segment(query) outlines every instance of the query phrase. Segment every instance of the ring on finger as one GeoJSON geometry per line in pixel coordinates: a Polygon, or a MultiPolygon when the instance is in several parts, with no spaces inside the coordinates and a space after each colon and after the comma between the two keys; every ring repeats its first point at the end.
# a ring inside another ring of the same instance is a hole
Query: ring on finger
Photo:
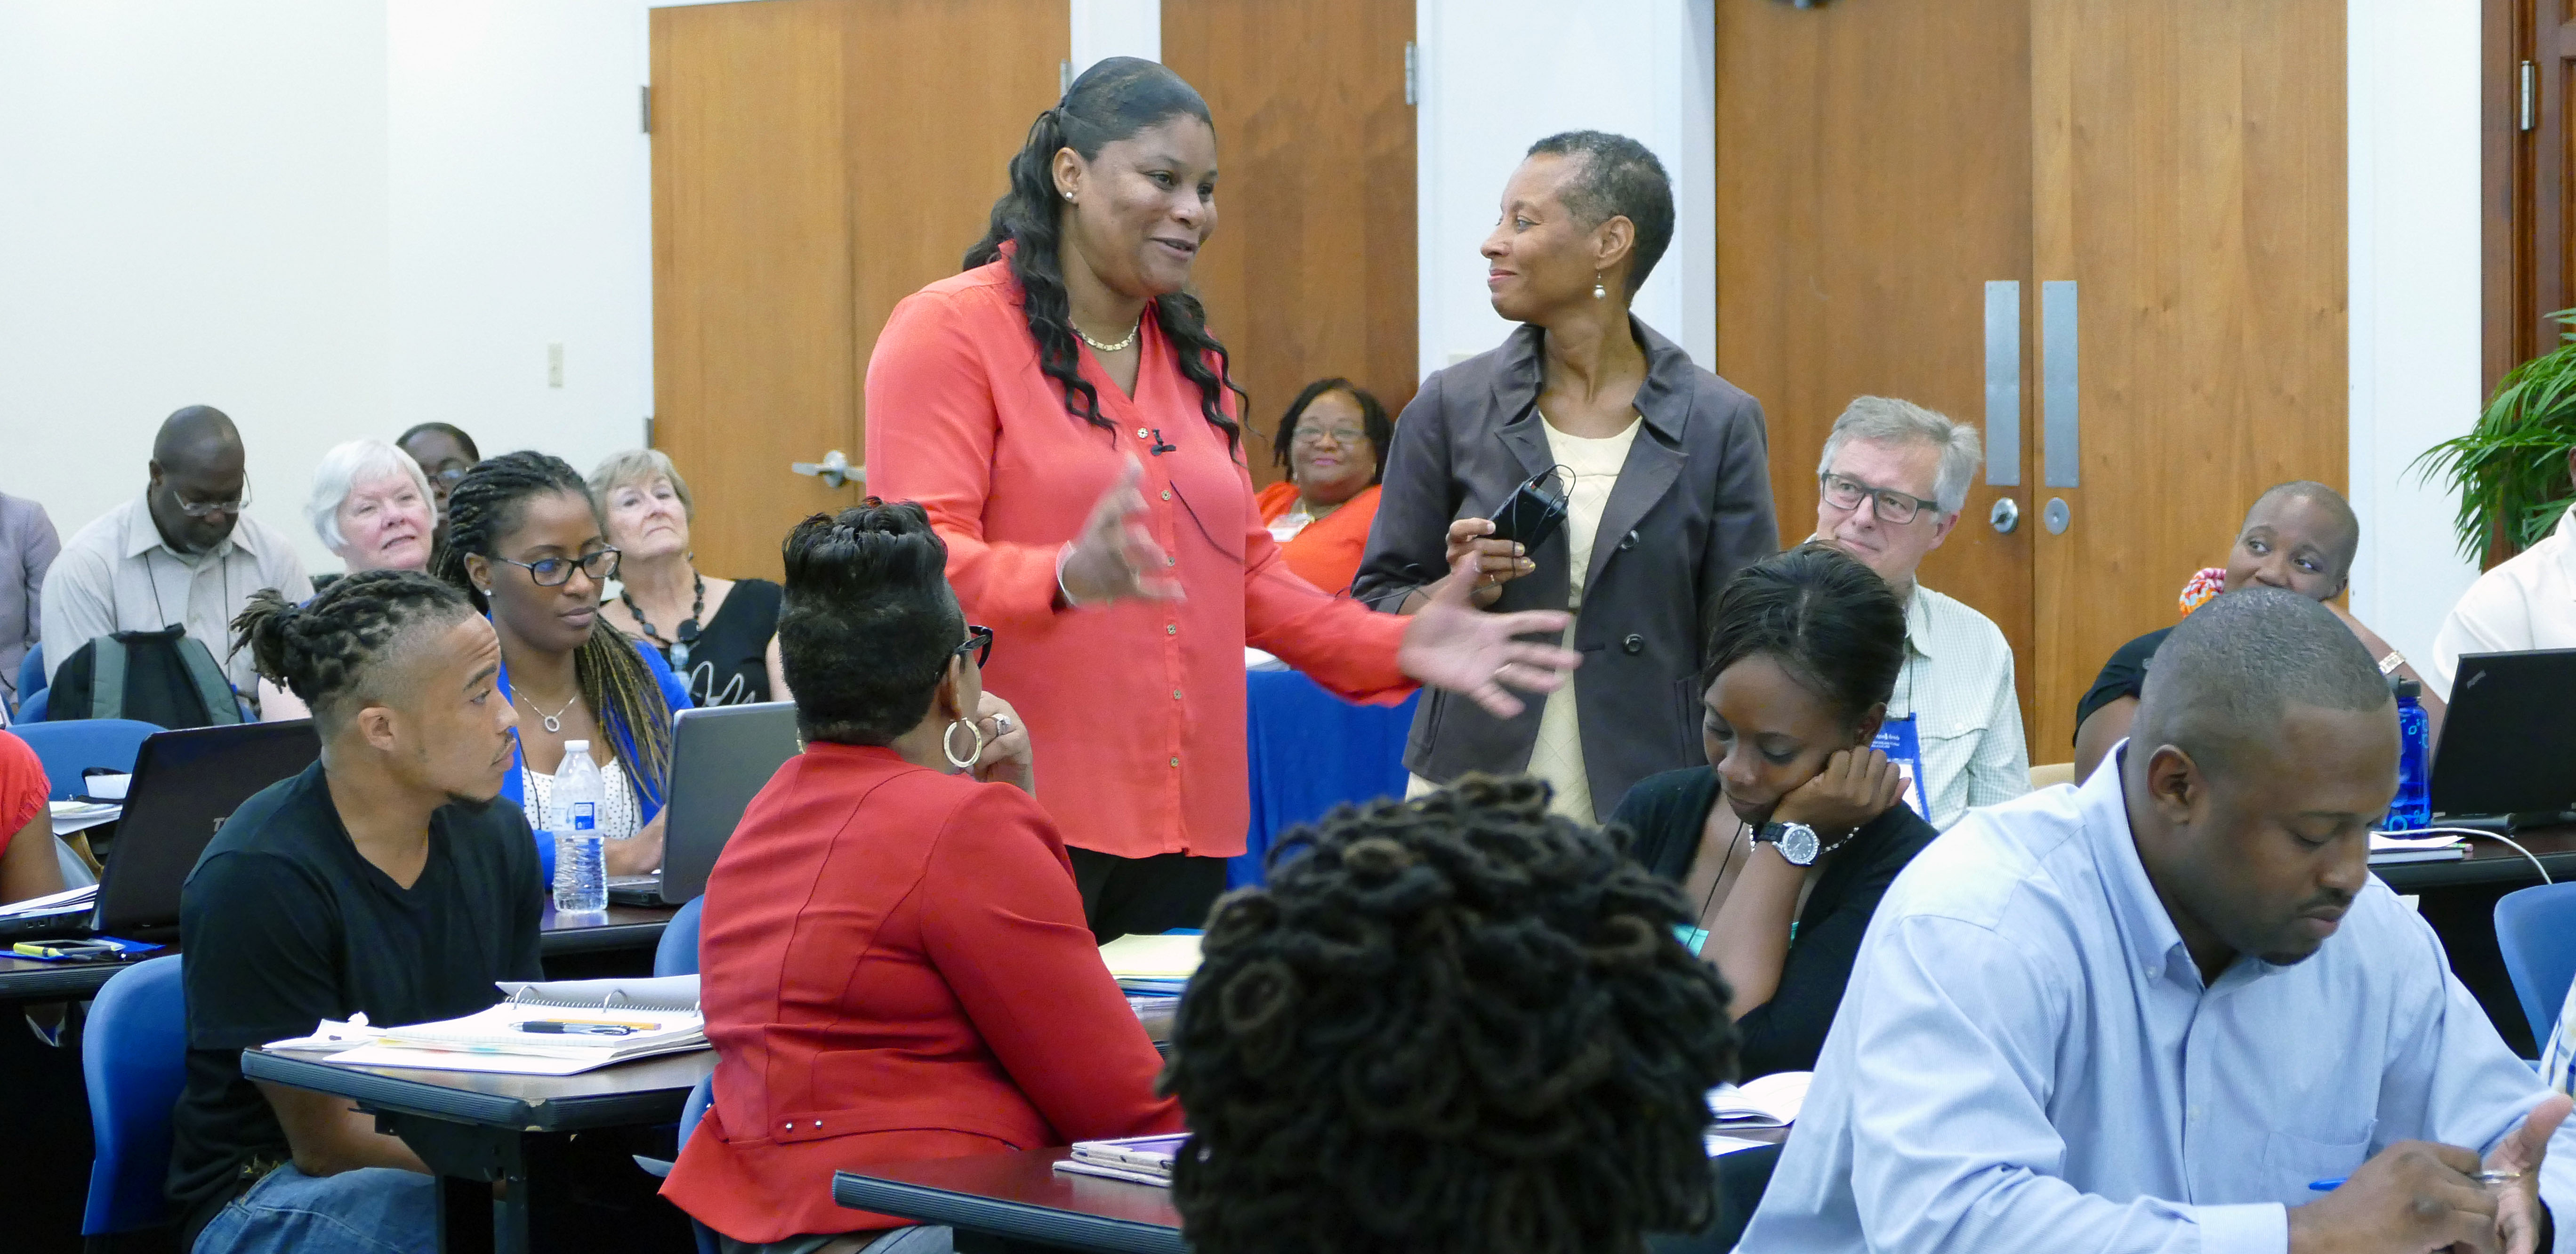
{"type": "Polygon", "coordinates": [[[1007,734],[1013,726],[1012,721],[1008,716],[996,714],[993,718],[994,728],[997,734],[1007,734]]]}

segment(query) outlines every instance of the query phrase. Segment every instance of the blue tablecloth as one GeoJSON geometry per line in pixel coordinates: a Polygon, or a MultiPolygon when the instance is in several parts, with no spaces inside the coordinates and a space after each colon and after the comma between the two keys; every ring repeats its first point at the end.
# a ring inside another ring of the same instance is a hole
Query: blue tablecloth
{"type": "Polygon", "coordinates": [[[1228,888],[1263,883],[1263,863],[1275,835],[1293,826],[1314,821],[1339,804],[1402,796],[1408,779],[1401,759],[1419,694],[1395,706],[1359,705],[1339,699],[1294,670],[1248,671],[1248,747],[1251,813],[1246,853],[1229,861],[1228,888]]]}

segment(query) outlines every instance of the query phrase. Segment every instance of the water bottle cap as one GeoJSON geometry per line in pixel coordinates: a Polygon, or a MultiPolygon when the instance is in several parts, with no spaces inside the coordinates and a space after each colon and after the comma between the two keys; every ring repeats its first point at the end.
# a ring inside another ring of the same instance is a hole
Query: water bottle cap
{"type": "Polygon", "coordinates": [[[564,747],[567,752],[587,752],[590,743],[586,740],[577,739],[564,741],[564,747]]]}
{"type": "Polygon", "coordinates": [[[2413,698],[2420,699],[2422,688],[2420,682],[2411,678],[2398,678],[2393,685],[2395,696],[2401,699],[2413,698]]]}

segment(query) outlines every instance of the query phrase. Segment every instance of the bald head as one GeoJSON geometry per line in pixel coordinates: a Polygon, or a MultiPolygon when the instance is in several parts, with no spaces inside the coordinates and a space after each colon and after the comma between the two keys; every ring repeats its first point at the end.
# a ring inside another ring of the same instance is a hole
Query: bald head
{"type": "Polygon", "coordinates": [[[165,419],[156,436],[152,452],[153,462],[170,471],[193,469],[227,458],[237,463],[242,459],[242,445],[236,425],[225,413],[210,406],[192,405],[175,411],[165,419]]]}
{"type": "Polygon", "coordinates": [[[2252,529],[2259,519],[2277,513],[2286,502],[2302,502],[2320,521],[2318,540],[2333,561],[2332,575],[2338,583],[2347,575],[2357,552],[2359,529],[2357,517],[2342,494],[2322,483],[2302,480],[2283,483],[2266,490],[2249,509],[2244,527],[2252,529]]]}
{"type": "Polygon", "coordinates": [[[182,408],[165,419],[154,440],[147,500],[154,521],[169,546],[182,553],[206,552],[230,536],[238,519],[237,509],[209,510],[208,506],[237,505],[247,493],[245,453],[234,422],[220,410],[201,405],[182,408]]]}
{"type": "Polygon", "coordinates": [[[2226,775],[2232,766],[2267,759],[2261,748],[2278,740],[2283,723],[2294,708],[2350,712],[2378,711],[2391,702],[2388,684],[2359,640],[2322,604],[2284,589],[2256,587],[2221,595],[2182,621],[2157,650],[2144,684],[2130,739],[2139,746],[2177,746],[2205,771],[2226,775]]]}

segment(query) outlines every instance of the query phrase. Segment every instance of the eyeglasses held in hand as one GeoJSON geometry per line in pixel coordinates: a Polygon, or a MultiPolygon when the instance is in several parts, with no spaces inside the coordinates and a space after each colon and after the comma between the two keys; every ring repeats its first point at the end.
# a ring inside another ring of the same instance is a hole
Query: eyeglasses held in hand
{"type": "Polygon", "coordinates": [[[177,502],[183,513],[192,518],[202,519],[217,514],[238,515],[252,503],[251,483],[245,475],[239,497],[231,501],[197,502],[178,498],[177,502]]]}
{"type": "Polygon", "coordinates": [[[1838,474],[1826,473],[1821,480],[1822,498],[1837,509],[1857,510],[1865,499],[1872,501],[1874,515],[1878,521],[1898,525],[1910,523],[1921,510],[1935,503],[1890,489],[1873,488],[1838,474]]]}
{"type": "Polygon", "coordinates": [[[974,652],[976,665],[980,669],[987,665],[992,651],[995,633],[992,629],[984,626],[968,624],[969,639],[952,650],[952,657],[974,652]]]}
{"type": "Polygon", "coordinates": [[[615,576],[619,567],[620,549],[609,547],[586,554],[576,559],[546,558],[533,562],[522,562],[505,558],[496,558],[492,560],[528,569],[535,584],[541,587],[556,587],[568,583],[574,568],[578,567],[594,581],[604,581],[615,576]]]}

